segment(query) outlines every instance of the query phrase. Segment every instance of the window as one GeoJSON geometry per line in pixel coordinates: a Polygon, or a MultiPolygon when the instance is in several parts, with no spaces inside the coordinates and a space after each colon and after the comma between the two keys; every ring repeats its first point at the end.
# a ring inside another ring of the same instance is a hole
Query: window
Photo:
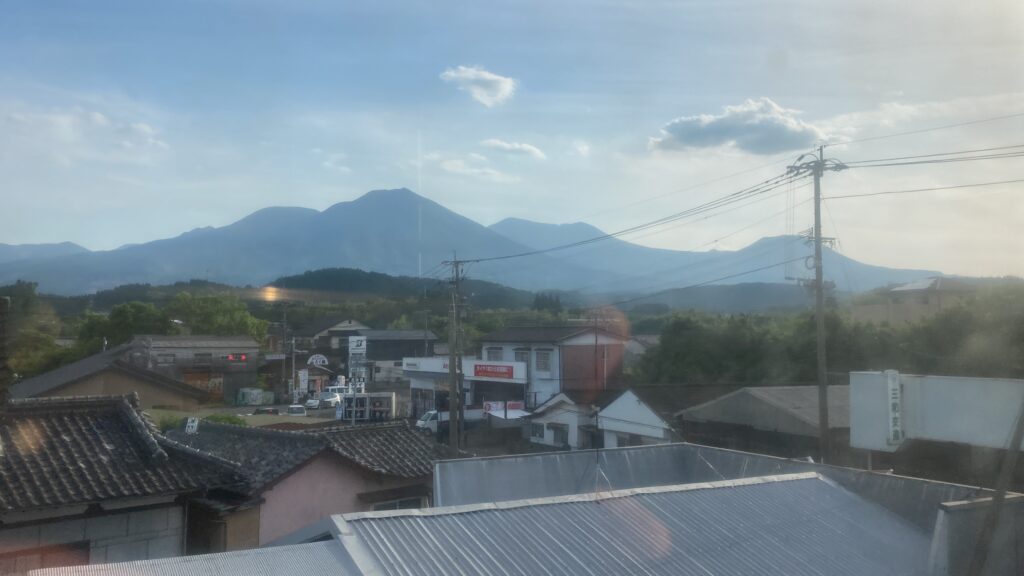
{"type": "Polygon", "coordinates": [[[486,361],[503,361],[503,349],[498,347],[490,347],[486,349],[486,361]]]}
{"type": "Polygon", "coordinates": [[[529,365],[530,351],[529,349],[516,349],[514,352],[514,360],[517,362],[522,362],[529,365]]]}
{"type": "Polygon", "coordinates": [[[640,446],[644,444],[641,436],[636,434],[617,434],[617,447],[640,446]]]}
{"type": "Polygon", "coordinates": [[[170,365],[175,363],[176,355],[172,353],[170,354],[157,354],[157,365],[170,365]]]}
{"type": "Polygon", "coordinates": [[[568,446],[569,442],[568,427],[565,425],[552,426],[554,444],[561,446],[568,446]]]}
{"type": "Polygon", "coordinates": [[[212,362],[212,353],[196,353],[193,357],[193,366],[210,366],[212,362]]]}
{"type": "Polygon", "coordinates": [[[551,372],[551,350],[538,350],[536,353],[535,369],[539,372],[551,372]]]}
{"type": "Polygon", "coordinates": [[[423,499],[420,497],[414,497],[378,503],[374,505],[373,510],[378,511],[423,508],[423,499]]]}
{"type": "Polygon", "coordinates": [[[534,438],[543,439],[545,435],[544,424],[534,423],[531,426],[531,437],[534,438]]]}

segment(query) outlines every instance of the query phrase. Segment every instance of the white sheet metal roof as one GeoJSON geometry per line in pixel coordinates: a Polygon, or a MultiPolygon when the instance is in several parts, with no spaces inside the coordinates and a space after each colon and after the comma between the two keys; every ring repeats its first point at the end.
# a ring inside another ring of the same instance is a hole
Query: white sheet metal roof
{"type": "Polygon", "coordinates": [[[862,575],[910,575],[927,573],[929,542],[928,535],[884,508],[860,498],[813,472],[678,486],[670,486],[444,508],[345,515],[341,540],[363,573],[415,575],[451,574],[550,575],[646,574],[651,575],[862,575]]]}
{"type": "Polygon", "coordinates": [[[271,576],[285,575],[320,576],[345,576],[359,574],[354,568],[343,548],[336,540],[314,543],[172,558],[80,566],[74,566],[34,570],[28,573],[32,576],[271,576]]]}

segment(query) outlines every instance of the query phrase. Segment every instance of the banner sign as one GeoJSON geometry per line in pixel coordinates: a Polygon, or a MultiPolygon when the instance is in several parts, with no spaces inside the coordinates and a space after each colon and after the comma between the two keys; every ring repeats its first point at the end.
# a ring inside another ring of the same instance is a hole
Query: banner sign
{"type": "Polygon", "coordinates": [[[309,373],[308,369],[302,369],[298,371],[299,381],[299,388],[302,392],[308,390],[309,378],[309,373]]]}
{"type": "Polygon", "coordinates": [[[322,354],[314,354],[307,359],[307,365],[318,366],[328,366],[329,362],[328,358],[322,354]]]}
{"type": "Polygon", "coordinates": [[[366,360],[367,340],[365,336],[350,336],[348,339],[348,369],[350,378],[366,381],[366,360]]]}
{"type": "Polygon", "coordinates": [[[513,367],[509,366],[482,364],[476,364],[474,367],[474,376],[479,377],[500,378],[513,379],[513,367]]]}

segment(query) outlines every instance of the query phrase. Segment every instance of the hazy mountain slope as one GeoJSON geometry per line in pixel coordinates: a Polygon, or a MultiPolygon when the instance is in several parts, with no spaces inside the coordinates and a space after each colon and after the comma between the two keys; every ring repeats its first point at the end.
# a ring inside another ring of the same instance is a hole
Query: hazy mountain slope
{"type": "Polygon", "coordinates": [[[51,244],[29,244],[13,245],[0,243],[0,264],[21,260],[45,258],[77,254],[88,252],[86,248],[71,242],[63,242],[51,244]]]}

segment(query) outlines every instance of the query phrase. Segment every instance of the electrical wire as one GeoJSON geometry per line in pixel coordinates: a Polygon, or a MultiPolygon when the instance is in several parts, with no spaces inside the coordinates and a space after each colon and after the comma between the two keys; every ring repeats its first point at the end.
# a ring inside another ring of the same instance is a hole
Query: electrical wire
{"type": "Polygon", "coordinates": [[[824,197],[823,200],[832,200],[856,198],[886,195],[905,194],[936,191],[989,186],[1024,182],[1024,179],[1009,180],[969,184],[956,185],[914,189],[877,192],[858,194],[832,196],[824,197]]]}
{"type": "Polygon", "coordinates": [[[776,176],[755,185],[680,212],[618,231],[563,245],[500,256],[460,260],[463,262],[488,262],[537,255],[580,246],[639,231],[644,230],[715,209],[759,194],[763,194],[801,178],[806,178],[807,174],[792,175],[787,173],[776,176]]]}
{"type": "Polygon", "coordinates": [[[1024,151],[1001,154],[992,154],[976,156],[971,156],[923,160],[916,160],[904,162],[882,162],[870,164],[865,164],[847,165],[845,168],[849,169],[915,165],[930,164],[936,164],[988,160],[1024,157],[1024,151]]]}
{"type": "Polygon", "coordinates": [[[1011,145],[987,148],[949,152],[945,152],[910,156],[894,157],[871,160],[849,161],[843,163],[847,165],[873,162],[890,161],[927,158],[942,156],[949,156],[961,154],[973,154],[983,152],[990,152],[1020,148],[1024,148],[1024,144],[1011,145]]]}
{"type": "Polygon", "coordinates": [[[1024,117],[1024,112],[1020,112],[1011,114],[957,123],[891,134],[874,136],[823,145],[826,147],[852,144],[917,134],[971,125],[1021,117],[1024,117]]]}

